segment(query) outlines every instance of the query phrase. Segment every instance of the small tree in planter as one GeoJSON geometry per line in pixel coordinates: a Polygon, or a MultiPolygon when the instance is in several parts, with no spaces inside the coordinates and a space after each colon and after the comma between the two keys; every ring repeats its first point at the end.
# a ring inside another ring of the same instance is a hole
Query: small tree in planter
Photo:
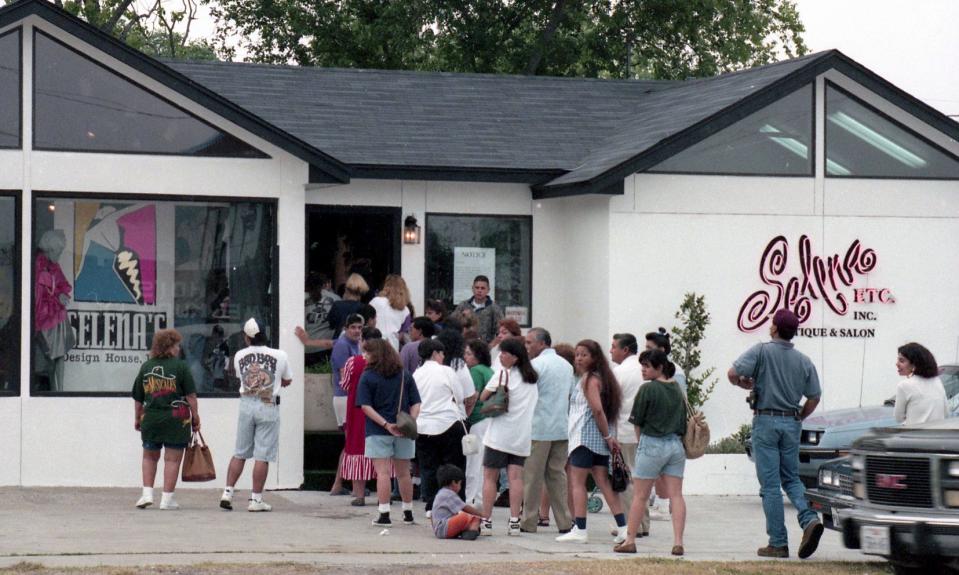
{"type": "Polygon", "coordinates": [[[687,394],[689,402],[694,410],[700,409],[710,396],[719,378],[710,379],[716,367],[709,367],[695,377],[692,372],[701,366],[701,354],[699,346],[704,337],[705,330],[710,322],[710,316],[706,309],[704,296],[688,292],[674,317],[680,321],[680,325],[672,328],[671,354],[676,364],[683,372],[687,380],[687,394]]]}

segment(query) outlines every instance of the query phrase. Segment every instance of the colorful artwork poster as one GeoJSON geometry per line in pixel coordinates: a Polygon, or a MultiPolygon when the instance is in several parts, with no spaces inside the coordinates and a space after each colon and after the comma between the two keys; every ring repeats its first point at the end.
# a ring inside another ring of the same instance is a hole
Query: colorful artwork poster
{"type": "Polygon", "coordinates": [[[157,226],[156,205],[152,203],[123,204],[99,202],[77,202],[75,208],[75,280],[74,295],[77,302],[120,303],[147,305],[156,305],[157,265],[157,226]]]}

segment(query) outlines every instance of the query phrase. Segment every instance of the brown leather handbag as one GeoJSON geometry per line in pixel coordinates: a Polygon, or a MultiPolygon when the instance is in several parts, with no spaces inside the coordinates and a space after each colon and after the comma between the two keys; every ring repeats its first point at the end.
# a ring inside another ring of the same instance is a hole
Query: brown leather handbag
{"type": "Polygon", "coordinates": [[[186,448],[182,468],[182,481],[187,482],[203,482],[215,480],[216,476],[212,455],[207,445],[200,432],[196,431],[192,435],[189,446],[186,448]]]}

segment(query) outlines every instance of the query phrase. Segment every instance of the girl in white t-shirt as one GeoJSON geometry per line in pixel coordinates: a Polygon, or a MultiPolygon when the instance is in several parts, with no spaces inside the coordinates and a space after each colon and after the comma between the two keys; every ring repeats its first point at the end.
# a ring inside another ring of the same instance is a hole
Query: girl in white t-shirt
{"type": "Polygon", "coordinates": [[[928,349],[915,342],[898,347],[897,370],[899,375],[906,377],[897,386],[894,415],[897,421],[909,425],[941,420],[947,417],[947,400],[943,384],[938,376],[939,371],[935,358],[928,349]]]}
{"type": "Polygon", "coordinates": [[[506,467],[509,482],[510,517],[507,534],[512,536],[520,534],[520,511],[523,495],[523,466],[531,451],[532,420],[538,397],[537,374],[530,362],[523,340],[519,338],[508,338],[500,343],[500,367],[494,374],[481,395],[480,400],[485,401],[495,393],[500,382],[508,388],[508,409],[506,413],[492,418],[484,438],[484,473],[483,496],[484,517],[482,534],[491,535],[492,524],[491,515],[496,496],[496,490],[500,469],[506,467]]]}
{"type": "Polygon", "coordinates": [[[408,306],[410,302],[409,293],[406,283],[400,275],[390,274],[385,279],[383,287],[379,294],[370,301],[370,305],[376,310],[376,327],[380,330],[384,338],[399,352],[401,333],[409,329],[406,322],[410,317],[410,312],[408,306]]]}

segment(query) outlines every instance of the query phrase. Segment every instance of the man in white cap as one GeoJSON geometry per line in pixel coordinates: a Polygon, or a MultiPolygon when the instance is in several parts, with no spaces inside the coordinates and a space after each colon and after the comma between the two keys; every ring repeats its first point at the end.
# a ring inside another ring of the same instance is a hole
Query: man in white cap
{"type": "Polygon", "coordinates": [[[233,362],[233,368],[240,381],[240,402],[235,453],[231,460],[227,474],[227,485],[220,499],[220,508],[232,510],[234,487],[243,470],[246,460],[251,458],[255,460],[253,472],[253,487],[250,501],[247,510],[253,512],[268,512],[272,507],[261,499],[268,472],[269,462],[276,462],[280,421],[279,404],[279,390],[292,382],[292,372],[285,352],[268,347],[266,336],[257,320],[250,318],[243,327],[247,347],[236,353],[233,362]]]}

